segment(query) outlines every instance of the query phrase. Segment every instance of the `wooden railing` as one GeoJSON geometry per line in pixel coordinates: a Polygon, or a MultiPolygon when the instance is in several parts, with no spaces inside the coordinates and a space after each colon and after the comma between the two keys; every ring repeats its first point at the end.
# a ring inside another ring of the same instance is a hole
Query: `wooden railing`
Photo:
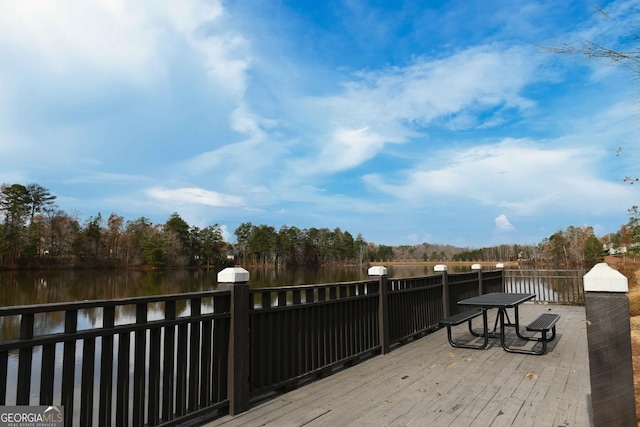
{"type": "Polygon", "coordinates": [[[114,300],[0,308],[0,319],[3,327],[14,318],[19,318],[20,332],[18,338],[0,341],[0,405],[62,405],[65,409],[67,426],[173,425],[227,404],[227,349],[230,325],[229,292],[209,292],[114,300]],[[52,321],[59,320],[62,326],[46,331],[52,321]]]}
{"type": "Polygon", "coordinates": [[[504,289],[508,292],[516,292],[535,293],[537,302],[584,305],[585,297],[583,277],[587,271],[581,270],[508,269],[504,271],[504,289]]]}
{"type": "Polygon", "coordinates": [[[392,348],[437,328],[439,320],[457,311],[456,301],[481,293],[502,291],[502,270],[454,274],[440,273],[425,277],[390,280],[384,275],[357,282],[274,288],[250,289],[247,283],[219,285],[229,290],[117,300],[0,308],[0,332],[19,325],[19,335],[0,340],[0,405],[64,405],[67,426],[158,425],[165,426],[200,422],[201,418],[245,411],[254,402],[275,391],[295,387],[312,378],[329,374],[363,358],[389,352],[392,348]]]}

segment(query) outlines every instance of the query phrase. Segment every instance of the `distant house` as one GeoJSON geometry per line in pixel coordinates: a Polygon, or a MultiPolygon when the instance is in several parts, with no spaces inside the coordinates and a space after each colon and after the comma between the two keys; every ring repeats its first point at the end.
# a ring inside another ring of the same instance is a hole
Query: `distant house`
{"type": "Polygon", "coordinates": [[[235,252],[234,250],[230,250],[226,252],[226,256],[227,260],[234,260],[235,258],[235,252]]]}
{"type": "Polygon", "coordinates": [[[611,255],[626,254],[628,250],[626,246],[622,246],[618,248],[614,247],[613,243],[609,243],[611,244],[605,244],[603,248],[609,255],[611,255]]]}

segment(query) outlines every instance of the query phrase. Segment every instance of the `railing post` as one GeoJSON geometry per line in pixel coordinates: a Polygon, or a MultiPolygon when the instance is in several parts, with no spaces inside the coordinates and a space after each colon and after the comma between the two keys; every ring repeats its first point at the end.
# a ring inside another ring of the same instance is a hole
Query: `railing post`
{"type": "Polygon", "coordinates": [[[249,272],[242,268],[233,267],[225,269],[218,273],[218,290],[231,290],[231,317],[228,356],[228,384],[229,414],[234,415],[247,411],[249,407],[250,389],[249,382],[250,360],[249,306],[250,302],[249,285],[249,272]]]}
{"type": "Polygon", "coordinates": [[[480,295],[484,294],[483,280],[482,269],[482,265],[480,264],[473,264],[471,267],[472,271],[477,271],[478,275],[478,295],[480,295]]]}
{"type": "Polygon", "coordinates": [[[501,270],[502,286],[502,292],[506,292],[508,291],[506,288],[505,284],[504,265],[503,263],[497,263],[496,265],[496,269],[499,270],[501,270]]]}
{"type": "Polygon", "coordinates": [[[447,266],[442,264],[434,265],[434,272],[442,272],[442,279],[443,291],[442,295],[443,311],[443,319],[450,316],[449,301],[449,292],[448,279],[447,266]]]}
{"type": "Polygon", "coordinates": [[[385,354],[389,352],[390,348],[389,329],[389,321],[390,323],[389,314],[388,300],[387,283],[387,269],[382,266],[373,266],[368,269],[368,276],[379,276],[379,294],[378,315],[379,340],[381,347],[381,354],[385,354]]]}
{"type": "Polygon", "coordinates": [[[585,302],[591,388],[591,401],[594,426],[622,425],[635,426],[637,421],[635,407],[629,313],[628,290],[628,281],[626,277],[603,262],[595,266],[584,276],[585,302]]]}

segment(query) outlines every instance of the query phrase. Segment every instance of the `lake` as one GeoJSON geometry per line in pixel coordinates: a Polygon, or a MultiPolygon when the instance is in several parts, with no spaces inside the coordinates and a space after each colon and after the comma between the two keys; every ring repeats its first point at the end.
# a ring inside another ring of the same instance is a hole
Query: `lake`
{"type": "MultiPolygon", "coordinates": [[[[90,300],[115,299],[214,290],[217,286],[217,270],[208,269],[181,269],[175,270],[136,271],[126,270],[65,270],[43,271],[0,271],[0,306],[25,305],[90,300]]],[[[355,281],[367,279],[367,267],[332,267],[313,269],[296,269],[248,268],[252,288],[355,281]]],[[[388,277],[402,277],[423,276],[433,274],[433,267],[415,266],[392,266],[388,268],[388,277]]],[[[468,267],[461,271],[469,271],[468,267]]]]}

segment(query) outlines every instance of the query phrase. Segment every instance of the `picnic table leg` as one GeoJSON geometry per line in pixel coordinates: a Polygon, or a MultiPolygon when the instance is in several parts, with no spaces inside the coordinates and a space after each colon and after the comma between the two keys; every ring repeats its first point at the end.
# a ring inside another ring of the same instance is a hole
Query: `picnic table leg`
{"type": "Polygon", "coordinates": [[[511,323],[511,321],[508,316],[505,308],[505,312],[507,317],[508,323],[505,324],[505,326],[510,326],[515,328],[515,331],[518,338],[525,341],[540,341],[538,342],[547,341],[552,341],[555,336],[555,333],[551,339],[546,339],[545,335],[541,338],[531,337],[523,335],[520,331],[519,316],[519,308],[517,304],[514,308],[514,313],[515,323],[511,323]]]}
{"type": "Polygon", "coordinates": [[[447,335],[449,343],[453,347],[465,348],[474,349],[483,349],[487,347],[489,342],[488,330],[488,326],[487,315],[486,310],[482,309],[483,327],[483,334],[481,335],[474,332],[471,325],[472,319],[467,320],[469,330],[474,336],[483,337],[483,343],[480,345],[473,345],[458,343],[453,340],[452,337],[451,325],[447,325],[447,335]]]}
{"type": "Polygon", "coordinates": [[[487,309],[483,308],[482,307],[483,314],[482,312],[483,318],[483,333],[478,333],[473,330],[472,325],[470,320],[468,323],[468,328],[471,335],[478,337],[488,337],[488,328],[487,313],[487,309]]]}
{"type": "Polygon", "coordinates": [[[499,308],[498,316],[499,318],[501,330],[500,328],[500,338],[501,346],[502,346],[504,350],[509,351],[509,349],[505,341],[505,329],[504,316],[504,312],[507,309],[499,308]]]}

